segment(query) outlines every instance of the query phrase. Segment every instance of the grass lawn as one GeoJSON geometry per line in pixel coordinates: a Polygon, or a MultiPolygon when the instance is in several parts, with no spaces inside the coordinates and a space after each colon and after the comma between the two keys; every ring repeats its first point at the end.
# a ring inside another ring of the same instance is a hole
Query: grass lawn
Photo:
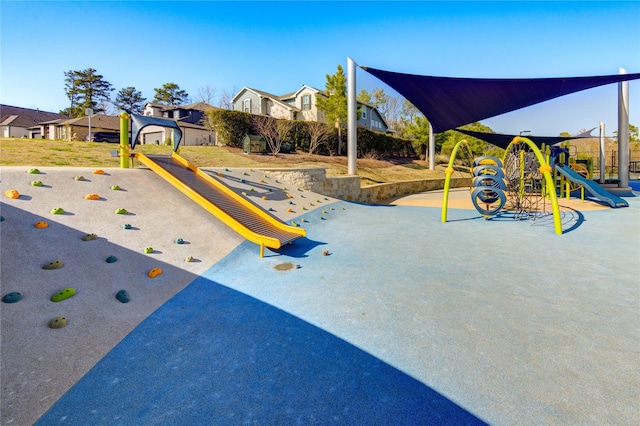
{"type": "MultiPolygon", "coordinates": [[[[118,144],[75,141],[11,138],[0,138],[0,166],[48,167],[52,166],[87,167],[120,167],[119,157],[112,157],[110,152],[118,149],[118,144]]],[[[265,167],[304,168],[319,167],[326,168],[328,176],[347,175],[347,157],[309,155],[305,153],[280,154],[276,157],[270,155],[244,154],[239,148],[207,146],[189,146],[180,148],[180,155],[199,167],[237,167],[256,168],[265,167]]],[[[414,159],[401,158],[381,160],[375,159],[357,159],[357,166],[362,185],[410,180],[418,180],[445,177],[443,164],[436,165],[436,170],[429,170],[427,162],[414,159]]],[[[135,151],[145,154],[171,154],[171,147],[152,145],[137,145],[135,151]]]]}

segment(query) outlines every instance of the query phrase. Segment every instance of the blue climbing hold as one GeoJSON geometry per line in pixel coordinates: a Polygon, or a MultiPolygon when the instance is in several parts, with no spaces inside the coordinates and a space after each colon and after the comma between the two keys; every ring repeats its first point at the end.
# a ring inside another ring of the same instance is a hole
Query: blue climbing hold
{"type": "Polygon", "coordinates": [[[121,302],[124,303],[128,303],[130,300],[129,296],[126,290],[122,289],[124,290],[117,291],[119,292],[116,295],[116,299],[121,302]]]}
{"type": "Polygon", "coordinates": [[[5,294],[1,300],[5,303],[14,303],[19,301],[23,298],[22,297],[21,293],[17,292],[12,292],[5,294]]]}

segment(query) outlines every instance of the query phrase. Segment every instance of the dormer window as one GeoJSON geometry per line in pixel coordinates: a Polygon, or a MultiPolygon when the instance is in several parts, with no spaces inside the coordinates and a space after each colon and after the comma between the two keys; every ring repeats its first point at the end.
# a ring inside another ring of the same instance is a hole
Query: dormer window
{"type": "Polygon", "coordinates": [[[311,95],[304,95],[302,98],[302,110],[305,111],[311,110],[311,95]]]}
{"type": "Polygon", "coordinates": [[[243,102],[243,111],[246,112],[250,113],[251,111],[251,103],[250,99],[245,99],[243,102]]]}

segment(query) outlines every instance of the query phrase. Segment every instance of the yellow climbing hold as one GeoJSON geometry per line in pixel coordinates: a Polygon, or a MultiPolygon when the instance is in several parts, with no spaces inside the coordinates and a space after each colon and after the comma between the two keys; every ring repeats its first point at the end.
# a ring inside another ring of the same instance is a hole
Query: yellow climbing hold
{"type": "Polygon", "coordinates": [[[262,200],[267,200],[267,196],[262,196],[262,198],[261,196],[262,200]]]}
{"type": "Polygon", "coordinates": [[[42,269],[49,270],[58,269],[62,267],[63,265],[62,261],[60,260],[55,260],[43,266],[42,269]]]}
{"type": "Polygon", "coordinates": [[[67,320],[65,317],[61,316],[57,316],[50,320],[49,324],[48,324],[50,328],[55,329],[62,328],[67,325],[67,320]]]}

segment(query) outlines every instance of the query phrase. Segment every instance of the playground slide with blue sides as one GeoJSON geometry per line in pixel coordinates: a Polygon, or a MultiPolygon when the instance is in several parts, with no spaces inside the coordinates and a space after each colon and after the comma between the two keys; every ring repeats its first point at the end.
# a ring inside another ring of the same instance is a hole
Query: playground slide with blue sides
{"type": "Polygon", "coordinates": [[[561,174],[571,181],[582,186],[594,197],[609,204],[613,208],[624,207],[628,207],[627,201],[610,193],[597,183],[579,174],[568,166],[556,165],[556,170],[561,174]]]}

